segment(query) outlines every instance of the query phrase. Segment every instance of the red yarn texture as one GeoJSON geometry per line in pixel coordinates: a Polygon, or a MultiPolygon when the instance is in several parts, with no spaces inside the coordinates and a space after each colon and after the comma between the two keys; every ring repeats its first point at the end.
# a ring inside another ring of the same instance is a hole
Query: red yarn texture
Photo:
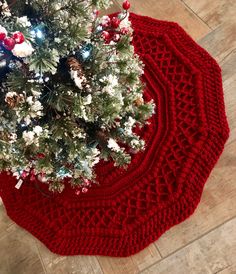
{"type": "MultiPolygon", "coordinates": [[[[194,42],[178,24],[131,14],[131,19],[134,30],[134,38],[133,42],[135,49],[145,64],[145,74],[143,79],[146,84],[145,96],[146,100],[154,99],[156,106],[156,113],[150,120],[150,124],[140,131],[140,135],[146,140],[147,146],[145,151],[133,156],[132,163],[127,170],[115,168],[112,163],[100,163],[97,167],[98,180],[101,184],[90,189],[88,193],[76,196],[69,186],[65,190],[61,195],[54,195],[50,198],[43,195],[31,182],[25,181],[19,191],[15,189],[16,180],[4,173],[0,178],[0,193],[9,217],[40,240],[53,252],[63,255],[89,254],[94,255],[128,256],[141,250],[156,240],[169,228],[181,222],[191,215],[199,203],[205,182],[222,151],[229,133],[225,112],[222,88],[221,71],[215,60],[203,49],[194,42]]],[[[46,190],[46,185],[38,184],[46,190]]]]}

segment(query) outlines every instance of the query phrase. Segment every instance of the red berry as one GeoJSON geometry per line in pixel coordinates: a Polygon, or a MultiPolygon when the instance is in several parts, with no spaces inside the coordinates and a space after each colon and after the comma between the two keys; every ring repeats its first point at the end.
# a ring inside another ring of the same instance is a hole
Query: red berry
{"type": "Polygon", "coordinates": [[[7,36],[7,32],[5,28],[1,26],[0,27],[0,41],[3,41],[6,37],[7,36]]]}
{"type": "Polygon", "coordinates": [[[6,37],[6,33],[2,32],[0,34],[0,41],[3,41],[6,37]]]}
{"type": "Polygon", "coordinates": [[[33,174],[30,178],[30,181],[35,181],[36,180],[34,175],[33,174]]]}
{"type": "Polygon", "coordinates": [[[114,33],[113,40],[114,42],[118,42],[120,39],[120,35],[116,33],[115,35],[114,33]]]}
{"type": "Polygon", "coordinates": [[[14,39],[9,37],[5,38],[3,41],[3,45],[6,49],[10,51],[14,49],[16,43],[14,39]]]}
{"type": "Polygon", "coordinates": [[[35,175],[36,175],[34,170],[32,169],[30,172],[30,181],[35,181],[36,179],[35,175]]]}
{"type": "Polygon", "coordinates": [[[35,176],[35,170],[33,169],[31,169],[30,174],[33,176],[35,176]]]}
{"type": "Polygon", "coordinates": [[[78,195],[79,195],[81,191],[80,190],[76,190],[75,194],[78,195]]]}
{"type": "Polygon", "coordinates": [[[42,159],[45,158],[45,154],[41,153],[38,153],[37,156],[38,159],[42,159]]]}
{"type": "Polygon", "coordinates": [[[123,3],[123,9],[126,10],[130,9],[130,7],[131,5],[129,1],[125,0],[123,3]]]}
{"type": "Polygon", "coordinates": [[[101,26],[104,27],[104,28],[109,26],[110,24],[111,19],[110,18],[109,16],[103,16],[101,22],[101,26]]]}
{"type": "Polygon", "coordinates": [[[113,17],[111,21],[111,26],[114,28],[118,28],[120,24],[121,21],[116,17],[113,17]]]}
{"type": "Polygon", "coordinates": [[[12,37],[18,45],[19,44],[20,44],[24,42],[25,40],[25,39],[24,35],[20,32],[15,32],[12,37]]]}
{"type": "Polygon", "coordinates": [[[99,10],[95,9],[93,12],[93,13],[97,18],[99,14],[99,10]]]}
{"type": "Polygon", "coordinates": [[[104,40],[108,41],[106,40],[110,39],[110,35],[109,32],[105,31],[102,32],[102,38],[103,36],[104,40]]]}
{"type": "Polygon", "coordinates": [[[21,176],[24,180],[28,175],[29,174],[25,171],[23,171],[23,174],[22,172],[21,176]]]}
{"type": "Polygon", "coordinates": [[[91,185],[90,181],[88,179],[84,179],[84,181],[83,185],[87,187],[91,185]]]}
{"type": "Polygon", "coordinates": [[[121,27],[120,33],[124,35],[127,34],[128,34],[129,30],[127,27],[123,27],[122,29],[121,27]]]}
{"type": "Polygon", "coordinates": [[[88,190],[88,188],[84,187],[82,189],[82,193],[86,193],[88,190]]]}

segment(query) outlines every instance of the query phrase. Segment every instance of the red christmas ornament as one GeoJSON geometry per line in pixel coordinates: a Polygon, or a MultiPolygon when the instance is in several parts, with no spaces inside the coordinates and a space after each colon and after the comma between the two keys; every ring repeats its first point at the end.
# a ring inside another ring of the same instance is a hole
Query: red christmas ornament
{"type": "Polygon", "coordinates": [[[119,27],[121,21],[116,17],[113,17],[111,21],[111,26],[116,29],[117,28],[119,27]]]}
{"type": "Polygon", "coordinates": [[[103,37],[105,41],[106,39],[106,41],[110,39],[110,35],[109,32],[105,31],[102,32],[102,37],[103,37]]]}
{"type": "Polygon", "coordinates": [[[131,5],[129,1],[125,0],[123,3],[123,9],[126,10],[130,9],[130,7],[131,5]]]}
{"type": "Polygon", "coordinates": [[[20,32],[15,32],[12,37],[18,45],[19,44],[20,44],[24,42],[25,40],[25,39],[24,35],[20,32]]]}
{"type": "Polygon", "coordinates": [[[9,37],[5,38],[3,41],[3,45],[5,48],[6,49],[10,51],[14,49],[16,43],[14,39],[9,37]]]}

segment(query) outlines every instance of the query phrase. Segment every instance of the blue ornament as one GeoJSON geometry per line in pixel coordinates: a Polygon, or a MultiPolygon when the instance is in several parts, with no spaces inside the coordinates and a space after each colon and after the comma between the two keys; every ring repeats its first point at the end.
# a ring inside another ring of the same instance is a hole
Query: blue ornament
{"type": "Polygon", "coordinates": [[[31,33],[37,44],[40,44],[38,45],[42,44],[45,39],[45,28],[44,24],[40,24],[40,25],[35,27],[31,32],[31,33]]]}
{"type": "Polygon", "coordinates": [[[0,79],[5,75],[2,75],[3,72],[3,74],[5,73],[7,68],[9,64],[10,58],[12,57],[8,56],[3,47],[2,48],[0,43],[0,79]]]}
{"type": "Polygon", "coordinates": [[[22,131],[26,130],[28,127],[25,123],[21,123],[20,126],[22,131]]]}
{"type": "Polygon", "coordinates": [[[93,141],[89,143],[88,143],[87,147],[88,145],[88,148],[96,148],[97,147],[99,143],[95,140],[93,141]]]}
{"type": "Polygon", "coordinates": [[[8,66],[10,69],[15,69],[17,67],[15,62],[10,62],[8,66]]]}
{"type": "Polygon", "coordinates": [[[5,68],[7,65],[7,63],[5,59],[3,59],[1,60],[0,58],[0,69],[5,68]]]}
{"type": "Polygon", "coordinates": [[[88,49],[87,51],[83,51],[82,53],[82,57],[85,61],[86,60],[90,57],[90,52],[88,49]]]}
{"type": "Polygon", "coordinates": [[[79,61],[83,63],[86,62],[90,61],[92,57],[93,49],[93,45],[90,43],[86,43],[88,44],[83,45],[79,51],[77,52],[76,53],[76,57],[79,61]]]}
{"type": "Polygon", "coordinates": [[[99,33],[103,31],[103,27],[100,25],[96,27],[95,33],[99,33]]]}
{"type": "Polygon", "coordinates": [[[62,169],[61,167],[57,173],[58,177],[62,178],[71,177],[70,171],[68,169],[64,167],[62,167],[62,169]]]}
{"type": "Polygon", "coordinates": [[[38,29],[39,30],[36,30],[35,34],[38,39],[43,39],[44,38],[44,34],[43,34],[42,30],[38,29]]]}
{"type": "Polygon", "coordinates": [[[7,63],[6,60],[4,51],[0,48],[0,68],[1,68],[5,67],[7,63]]]}
{"type": "Polygon", "coordinates": [[[118,134],[123,135],[124,133],[124,129],[122,128],[118,128],[117,130],[118,134]]]}

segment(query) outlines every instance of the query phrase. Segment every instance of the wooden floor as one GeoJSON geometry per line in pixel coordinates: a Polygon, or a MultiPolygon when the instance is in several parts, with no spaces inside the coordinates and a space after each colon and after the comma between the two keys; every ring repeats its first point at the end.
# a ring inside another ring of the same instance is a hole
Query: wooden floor
{"type": "MultiPolygon", "coordinates": [[[[236,273],[236,0],[132,0],[132,10],[137,13],[165,20],[176,21],[187,30],[190,35],[216,58],[222,67],[226,108],[231,130],[231,134],[222,156],[211,174],[205,187],[201,202],[194,215],[184,222],[168,231],[160,239],[138,254],[127,258],[113,258],[97,256],[60,257],[49,252],[42,244],[16,225],[7,217],[3,206],[0,206],[0,274],[32,274],[51,273],[60,274],[97,273],[116,274],[120,273],[129,274],[137,273],[192,274],[218,273],[223,274],[236,273]]],[[[122,0],[117,1],[112,10],[117,10],[122,0]]]]}

